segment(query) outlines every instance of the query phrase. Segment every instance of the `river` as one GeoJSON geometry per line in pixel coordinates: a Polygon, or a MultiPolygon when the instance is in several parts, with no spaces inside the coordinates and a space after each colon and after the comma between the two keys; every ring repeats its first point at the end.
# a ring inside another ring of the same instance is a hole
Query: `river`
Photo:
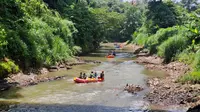
{"type": "Polygon", "coordinates": [[[153,72],[143,69],[145,68],[141,65],[134,63],[133,56],[131,49],[117,50],[116,49],[117,55],[114,59],[109,59],[105,58],[106,53],[114,47],[104,46],[99,50],[86,56],[82,56],[81,58],[92,60],[99,60],[103,62],[100,64],[94,64],[92,63],[84,65],[79,65],[74,67],[70,70],[49,73],[49,75],[68,75],[65,79],[54,81],[41,83],[37,85],[20,88],[15,88],[9,91],[2,93],[0,100],[1,104],[0,108],[5,108],[10,112],[48,112],[132,112],[148,112],[153,111],[160,112],[167,111],[182,112],[183,110],[175,108],[156,108],[151,105],[146,101],[142,99],[149,90],[146,84],[147,78],[157,76],[163,77],[166,73],[158,72],[153,72]],[[103,70],[105,73],[105,82],[82,84],[77,84],[73,82],[73,78],[79,75],[80,72],[84,72],[88,73],[91,71],[95,71],[99,72],[103,70]],[[127,92],[122,90],[127,83],[142,86],[144,90],[136,94],[127,93],[127,92]]]}

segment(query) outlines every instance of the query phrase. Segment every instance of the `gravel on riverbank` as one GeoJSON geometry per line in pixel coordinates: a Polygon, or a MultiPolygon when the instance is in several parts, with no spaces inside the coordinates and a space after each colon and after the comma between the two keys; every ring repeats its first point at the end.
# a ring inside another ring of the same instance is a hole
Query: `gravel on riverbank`
{"type": "MultiPolygon", "coordinates": [[[[148,84],[150,88],[150,92],[146,95],[145,99],[149,101],[153,104],[164,106],[172,105],[176,105],[183,106],[192,107],[200,104],[200,85],[198,84],[193,85],[191,84],[182,84],[178,82],[177,81],[178,78],[188,72],[191,71],[191,68],[187,65],[183,63],[175,61],[176,62],[171,62],[167,64],[164,64],[162,58],[155,56],[149,56],[148,54],[144,55],[146,53],[138,52],[138,50],[136,54],[137,58],[135,60],[136,63],[143,64],[148,70],[159,71],[163,71],[167,73],[168,75],[164,78],[151,78],[147,80],[147,84],[148,84]]],[[[136,47],[139,48],[141,47],[136,47]]],[[[136,50],[138,49],[133,49],[136,50]]]]}

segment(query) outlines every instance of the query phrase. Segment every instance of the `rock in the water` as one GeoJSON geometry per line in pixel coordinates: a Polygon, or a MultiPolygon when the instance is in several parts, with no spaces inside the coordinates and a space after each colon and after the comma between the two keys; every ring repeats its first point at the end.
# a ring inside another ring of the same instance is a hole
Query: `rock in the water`
{"type": "Polygon", "coordinates": [[[50,72],[54,72],[58,71],[58,69],[49,69],[50,72]]]}
{"type": "Polygon", "coordinates": [[[127,84],[124,88],[124,90],[129,92],[130,93],[135,93],[143,90],[143,88],[138,85],[137,86],[132,84],[131,85],[127,84]]]}
{"type": "Polygon", "coordinates": [[[134,54],[137,54],[145,48],[141,47],[136,49],[135,48],[134,54]]]}
{"type": "Polygon", "coordinates": [[[40,72],[40,74],[47,74],[49,72],[47,68],[43,68],[39,70],[40,72]]]}
{"type": "Polygon", "coordinates": [[[50,66],[49,69],[50,72],[55,72],[59,70],[59,67],[57,66],[50,66]]]}
{"type": "Polygon", "coordinates": [[[59,69],[59,67],[57,66],[51,66],[48,68],[53,69],[59,69]]]}
{"type": "Polygon", "coordinates": [[[70,66],[66,66],[66,69],[72,69],[72,67],[70,66]]]}
{"type": "Polygon", "coordinates": [[[65,65],[59,65],[60,68],[65,68],[65,65]]]}

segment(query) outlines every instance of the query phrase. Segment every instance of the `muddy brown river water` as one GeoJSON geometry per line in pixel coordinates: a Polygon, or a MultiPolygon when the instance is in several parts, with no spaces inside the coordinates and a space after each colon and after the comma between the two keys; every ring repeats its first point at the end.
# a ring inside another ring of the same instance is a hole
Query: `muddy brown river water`
{"type": "Polygon", "coordinates": [[[146,78],[151,77],[157,76],[164,77],[165,73],[161,72],[153,72],[143,69],[145,68],[141,65],[134,63],[133,55],[129,49],[121,50],[116,50],[117,54],[116,58],[110,59],[105,58],[106,53],[113,47],[103,47],[95,53],[92,53],[86,56],[82,56],[82,58],[90,60],[99,60],[103,62],[100,64],[90,64],[74,66],[72,70],[49,73],[49,75],[68,75],[65,79],[54,81],[41,83],[37,85],[33,86],[25,87],[17,89],[16,88],[6,92],[2,93],[0,100],[1,104],[0,108],[5,109],[10,112],[169,112],[183,112],[186,110],[175,107],[165,107],[153,106],[148,103],[149,102],[142,99],[149,90],[146,84],[146,78]],[[105,72],[105,81],[99,83],[77,84],[73,82],[73,78],[79,75],[80,72],[84,72],[88,73],[91,71],[102,71],[103,69],[105,72]],[[129,84],[141,85],[140,86],[144,87],[144,90],[136,94],[131,94],[123,91],[123,87],[128,83],[129,84]]]}

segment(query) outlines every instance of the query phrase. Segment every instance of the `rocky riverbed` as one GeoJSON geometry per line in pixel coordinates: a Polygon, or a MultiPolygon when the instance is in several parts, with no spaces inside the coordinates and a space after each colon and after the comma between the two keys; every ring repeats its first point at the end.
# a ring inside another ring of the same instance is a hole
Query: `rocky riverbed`
{"type": "MultiPolygon", "coordinates": [[[[179,77],[183,76],[184,75],[192,69],[187,65],[183,63],[179,62],[173,62],[166,64],[163,63],[163,59],[159,57],[155,56],[149,56],[148,53],[140,52],[136,49],[133,50],[137,51],[135,53],[137,57],[135,61],[137,63],[142,64],[148,69],[153,71],[157,71],[157,70],[161,71],[165,71],[168,75],[164,78],[152,78],[148,79],[147,84],[148,84],[150,88],[150,92],[146,95],[145,99],[146,99],[152,103],[158,105],[165,106],[176,105],[189,107],[193,107],[200,104],[200,94],[199,96],[200,90],[200,85],[198,84],[193,85],[191,84],[182,84],[177,81],[179,77]]],[[[143,49],[139,47],[138,47],[137,48],[141,50],[143,49]]]]}

